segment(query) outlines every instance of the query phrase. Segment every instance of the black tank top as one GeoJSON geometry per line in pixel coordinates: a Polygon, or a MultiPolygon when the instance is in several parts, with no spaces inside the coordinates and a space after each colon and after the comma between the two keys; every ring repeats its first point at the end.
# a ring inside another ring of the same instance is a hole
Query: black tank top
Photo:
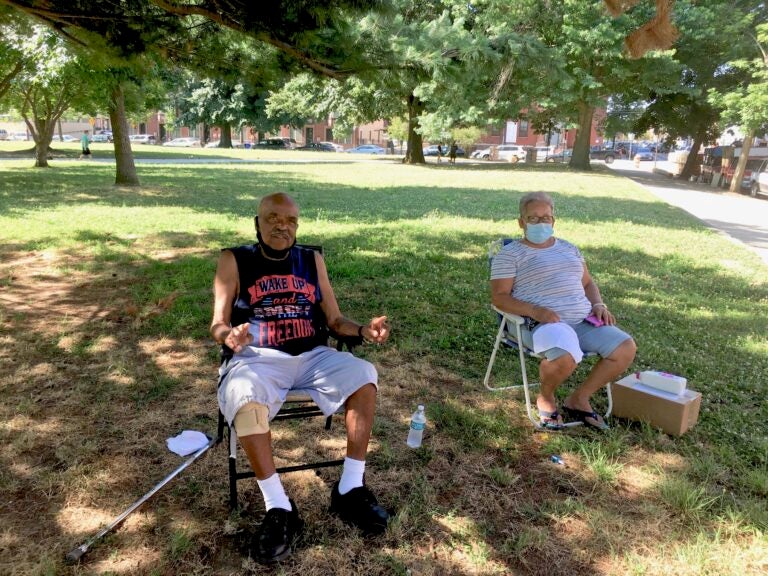
{"type": "Polygon", "coordinates": [[[325,319],[320,304],[322,297],[319,284],[314,250],[296,246],[291,249],[288,257],[279,261],[267,259],[258,248],[258,244],[229,248],[235,257],[239,274],[240,289],[233,306],[231,321],[233,327],[249,322],[254,346],[280,350],[295,356],[327,342],[325,319]]]}

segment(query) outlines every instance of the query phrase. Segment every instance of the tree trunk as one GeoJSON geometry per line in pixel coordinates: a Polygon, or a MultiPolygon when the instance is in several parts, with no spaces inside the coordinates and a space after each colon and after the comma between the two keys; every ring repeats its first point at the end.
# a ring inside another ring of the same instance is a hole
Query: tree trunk
{"type": "Polygon", "coordinates": [[[121,86],[118,82],[112,89],[110,98],[109,111],[110,120],[112,125],[116,170],[115,185],[130,186],[140,186],[131,149],[129,137],[129,130],[125,107],[124,93],[121,86]]]}
{"type": "Polygon", "coordinates": [[[232,133],[231,125],[228,123],[220,125],[220,130],[221,134],[218,148],[232,148],[232,133]]]}
{"type": "Polygon", "coordinates": [[[412,93],[408,97],[407,105],[408,113],[408,148],[402,163],[413,164],[426,164],[423,153],[423,142],[422,135],[416,131],[419,125],[419,118],[424,109],[424,103],[412,93]]]}
{"type": "Polygon", "coordinates": [[[755,133],[755,129],[750,129],[745,136],[743,142],[740,157],[732,180],[729,189],[730,192],[741,192],[741,184],[745,171],[752,143],[755,133]]]}
{"type": "Polygon", "coordinates": [[[36,118],[35,121],[37,136],[35,150],[35,167],[49,167],[48,160],[49,151],[55,128],[55,120],[51,120],[43,118],[36,118]]]}
{"type": "Polygon", "coordinates": [[[697,175],[699,170],[698,161],[698,153],[705,138],[705,132],[700,132],[694,136],[694,140],[682,170],[678,177],[680,180],[689,180],[691,176],[697,175]]]}
{"type": "Polygon", "coordinates": [[[593,114],[595,109],[584,102],[578,103],[578,128],[571,158],[569,162],[569,167],[582,170],[591,170],[589,155],[590,151],[590,140],[593,114]]]}

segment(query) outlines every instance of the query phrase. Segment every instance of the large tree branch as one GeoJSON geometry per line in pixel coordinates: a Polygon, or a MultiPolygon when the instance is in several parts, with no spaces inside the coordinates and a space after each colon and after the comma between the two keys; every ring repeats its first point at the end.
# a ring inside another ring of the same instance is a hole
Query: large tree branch
{"type": "Polygon", "coordinates": [[[248,20],[249,10],[253,9],[250,3],[210,0],[197,3],[189,3],[178,0],[148,0],[129,9],[118,3],[79,3],[39,2],[32,0],[0,0],[1,4],[6,4],[41,20],[71,41],[83,45],[83,41],[74,36],[65,29],[77,28],[102,33],[108,23],[126,26],[153,15],[162,18],[162,13],[170,17],[184,17],[195,16],[206,19],[221,26],[252,37],[276,48],[315,72],[327,77],[343,80],[353,71],[341,69],[334,64],[300,49],[263,22],[248,20]]]}
{"type": "Polygon", "coordinates": [[[760,42],[757,37],[750,33],[749,35],[754,41],[762,55],[765,66],[768,67],[768,52],[764,46],[760,42]]]}
{"type": "Polygon", "coordinates": [[[214,11],[199,5],[180,4],[172,0],[150,0],[156,5],[169,13],[181,16],[200,16],[208,19],[220,25],[251,36],[275,47],[297,60],[311,69],[323,75],[339,80],[344,79],[348,74],[301,51],[290,44],[281,40],[266,32],[259,32],[255,34],[247,29],[244,23],[236,20],[229,16],[230,12],[223,10],[214,11]]]}
{"type": "Polygon", "coordinates": [[[23,61],[18,60],[11,71],[0,79],[0,100],[8,92],[11,86],[11,82],[22,70],[24,65],[23,61]]]}

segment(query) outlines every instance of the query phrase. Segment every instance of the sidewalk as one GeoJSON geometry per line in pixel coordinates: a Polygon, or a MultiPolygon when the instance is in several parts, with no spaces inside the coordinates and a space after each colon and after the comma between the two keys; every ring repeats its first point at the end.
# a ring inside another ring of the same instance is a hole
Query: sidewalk
{"type": "MultiPolygon", "coordinates": [[[[743,244],[757,253],[768,267],[768,201],[760,198],[753,198],[747,195],[737,194],[705,184],[682,181],[660,173],[653,173],[653,162],[642,162],[638,168],[630,160],[616,161],[607,167],[639,183],[652,193],[669,204],[679,207],[696,217],[710,227],[723,233],[733,240],[743,244]]],[[[660,167],[657,163],[657,172],[660,167]]]]}

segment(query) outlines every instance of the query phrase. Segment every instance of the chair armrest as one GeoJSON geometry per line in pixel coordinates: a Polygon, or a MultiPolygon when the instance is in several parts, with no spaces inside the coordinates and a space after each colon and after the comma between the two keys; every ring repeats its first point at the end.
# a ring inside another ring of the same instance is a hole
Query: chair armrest
{"type": "Polygon", "coordinates": [[[357,346],[364,344],[364,339],[361,337],[356,335],[352,336],[343,336],[329,330],[329,336],[335,340],[337,344],[336,349],[341,351],[345,345],[350,352],[357,346]]]}
{"type": "Polygon", "coordinates": [[[497,307],[492,304],[492,309],[507,320],[514,323],[518,325],[523,325],[525,321],[524,317],[508,312],[504,311],[497,307]]]}

